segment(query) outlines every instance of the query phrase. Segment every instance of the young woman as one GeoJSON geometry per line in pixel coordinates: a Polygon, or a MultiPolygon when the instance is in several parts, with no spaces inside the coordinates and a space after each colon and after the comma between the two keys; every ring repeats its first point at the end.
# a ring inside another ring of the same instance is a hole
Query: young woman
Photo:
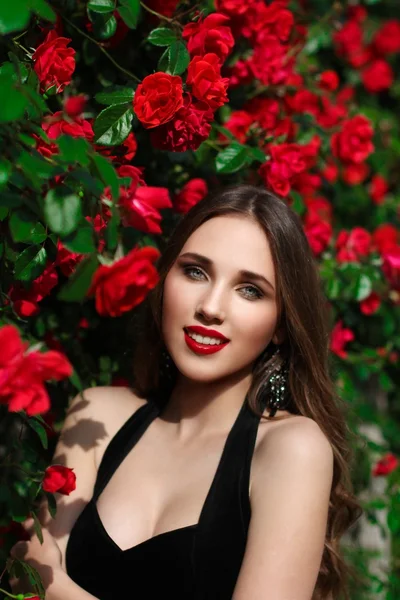
{"type": "Polygon", "coordinates": [[[299,218],[284,202],[263,189],[248,185],[235,185],[210,195],[192,208],[181,220],[156,265],[161,279],[142,305],[139,313],[141,326],[135,352],[132,388],[90,388],[72,400],[53,461],[74,468],[78,488],[69,496],[60,497],[55,521],[48,518],[43,547],[33,535],[26,556],[45,576],[46,600],[114,600],[121,598],[155,600],[164,597],[189,600],[322,600],[346,597],[347,568],[338,549],[341,536],[362,512],[352,493],[349,475],[350,456],[344,407],[336,396],[329,370],[330,325],[316,265],[299,218]]]}

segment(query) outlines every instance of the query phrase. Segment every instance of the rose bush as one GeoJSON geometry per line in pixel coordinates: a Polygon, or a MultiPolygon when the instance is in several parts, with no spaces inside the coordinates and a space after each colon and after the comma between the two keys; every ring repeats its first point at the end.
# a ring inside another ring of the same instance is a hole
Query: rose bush
{"type": "MultiPolygon", "coordinates": [[[[249,182],[265,186],[281,196],[298,213],[320,271],[332,323],[329,345],[339,394],[348,402],[357,462],[353,474],[355,488],[362,498],[367,519],[372,525],[382,521],[380,511],[386,510],[385,525],[391,536],[391,560],[387,578],[369,572],[369,557],[356,538],[347,548],[349,558],[366,580],[365,589],[354,583],[351,600],[375,600],[377,593],[388,600],[400,597],[399,422],[400,277],[399,192],[400,124],[398,120],[400,25],[392,0],[369,0],[348,4],[323,0],[218,0],[191,5],[177,0],[78,0],[74,2],[23,1],[0,4],[0,32],[4,38],[0,68],[0,269],[0,469],[0,563],[5,562],[12,545],[25,534],[18,525],[35,512],[41,499],[47,498],[51,512],[56,510],[53,493],[74,494],[74,469],[49,464],[69,399],[79,390],[95,385],[127,385],[131,374],[131,324],[137,308],[158,280],[155,263],[173,226],[210,189],[226,183],[249,182]],[[384,441],[380,445],[365,438],[361,425],[379,426],[384,441]],[[377,476],[386,482],[386,492],[377,497],[368,493],[377,476]]],[[[43,597],[40,581],[36,580],[38,596],[43,597]]]]}

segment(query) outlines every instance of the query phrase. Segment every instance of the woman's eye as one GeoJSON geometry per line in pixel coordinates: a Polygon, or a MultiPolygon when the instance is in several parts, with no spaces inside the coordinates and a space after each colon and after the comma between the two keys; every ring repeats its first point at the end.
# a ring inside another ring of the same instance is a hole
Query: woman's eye
{"type": "MultiPolygon", "coordinates": [[[[190,267],[184,267],[183,269],[185,274],[190,275],[188,276],[192,278],[190,274],[188,273],[195,271],[197,271],[201,273],[203,272],[197,267],[193,267],[189,266],[190,267]]],[[[196,278],[195,276],[194,278],[196,278]]]]}
{"type": "MultiPolygon", "coordinates": [[[[250,300],[262,298],[263,294],[259,291],[257,287],[250,285],[244,287],[240,289],[240,291],[245,290],[250,290],[254,293],[245,294],[250,300]]],[[[191,274],[196,271],[201,274],[204,274],[198,267],[192,266],[187,266],[182,268],[184,272],[189,278],[194,279],[198,279],[200,278],[191,274]]]]}

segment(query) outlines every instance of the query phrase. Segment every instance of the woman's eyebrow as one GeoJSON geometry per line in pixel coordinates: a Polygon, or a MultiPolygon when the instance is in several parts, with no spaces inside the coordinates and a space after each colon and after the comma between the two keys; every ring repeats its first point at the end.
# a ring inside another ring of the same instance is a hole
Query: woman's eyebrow
{"type": "MultiPolygon", "coordinates": [[[[209,258],[203,255],[197,253],[191,252],[186,252],[177,258],[190,258],[199,262],[208,267],[213,267],[214,265],[213,261],[209,258]]],[[[248,270],[240,270],[238,274],[242,277],[261,281],[268,285],[274,292],[275,290],[271,282],[262,275],[248,270]]]]}

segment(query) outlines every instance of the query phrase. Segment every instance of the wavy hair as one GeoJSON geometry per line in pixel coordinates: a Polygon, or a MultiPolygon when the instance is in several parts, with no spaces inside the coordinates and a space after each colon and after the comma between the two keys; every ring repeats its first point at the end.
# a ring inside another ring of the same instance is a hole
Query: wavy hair
{"type": "Polygon", "coordinates": [[[138,328],[133,358],[132,388],[141,398],[164,396],[166,387],[172,390],[178,371],[173,361],[166,374],[163,364],[164,344],[161,331],[163,290],[165,278],[188,238],[201,224],[217,216],[234,215],[252,220],[262,227],[268,239],[275,267],[278,313],[277,327],[283,326],[286,333],[285,341],[280,347],[280,355],[275,356],[272,342],[254,363],[252,381],[248,394],[249,407],[259,418],[279,420],[291,417],[263,416],[260,391],[270,375],[276,369],[276,360],[287,360],[289,365],[288,386],[291,399],[290,412],[311,418],[317,423],[331,443],[334,456],[334,468],[324,549],[319,573],[312,600],[324,600],[341,595],[349,600],[348,590],[349,576],[358,576],[344,559],[340,549],[341,536],[361,517],[362,509],[354,494],[350,473],[354,458],[349,439],[351,432],[347,424],[347,412],[349,408],[335,392],[335,385],[330,370],[330,316],[328,303],[323,293],[316,260],[312,253],[299,216],[284,201],[265,189],[246,184],[237,184],[214,191],[191,208],[182,218],[171,235],[156,265],[160,279],[139,307],[137,324],[138,328]]]}

